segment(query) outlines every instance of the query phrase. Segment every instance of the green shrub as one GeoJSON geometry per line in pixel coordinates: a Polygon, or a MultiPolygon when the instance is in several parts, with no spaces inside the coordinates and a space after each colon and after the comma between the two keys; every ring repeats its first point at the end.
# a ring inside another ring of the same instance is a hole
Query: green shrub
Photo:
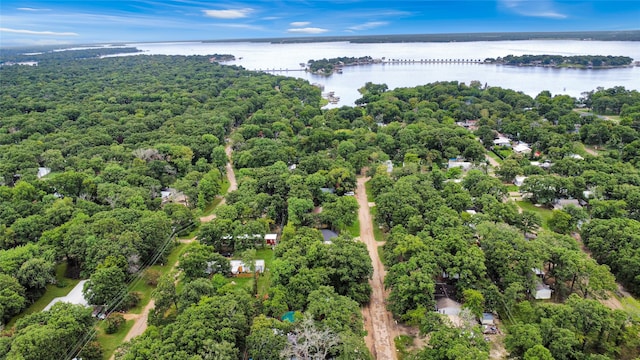
{"type": "Polygon", "coordinates": [[[105,332],[108,334],[112,334],[117,332],[123,324],[124,324],[125,320],[122,314],[118,313],[113,313],[109,315],[110,316],[106,319],[106,323],[105,332]]]}
{"type": "Polygon", "coordinates": [[[147,269],[144,273],[143,277],[146,284],[153,287],[157,286],[158,280],[161,275],[161,272],[157,270],[151,269],[147,269]]]}

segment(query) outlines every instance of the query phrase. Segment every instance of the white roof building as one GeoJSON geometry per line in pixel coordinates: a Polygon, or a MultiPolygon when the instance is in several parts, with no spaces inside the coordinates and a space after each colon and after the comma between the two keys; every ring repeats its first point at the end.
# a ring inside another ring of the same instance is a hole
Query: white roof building
{"type": "Polygon", "coordinates": [[[474,165],[470,162],[461,161],[455,160],[449,160],[448,163],[448,169],[451,169],[457,167],[461,168],[464,171],[468,171],[474,165]]]}
{"type": "Polygon", "coordinates": [[[394,168],[393,162],[391,160],[387,160],[383,163],[387,166],[387,173],[391,173],[393,170],[393,166],[394,168]]]}
{"type": "Polygon", "coordinates": [[[66,296],[54,298],[42,311],[46,311],[50,309],[55,303],[60,302],[65,302],[77,305],[81,305],[86,307],[89,306],[88,302],[85,298],[83,293],[83,289],[84,285],[88,280],[81,280],[66,296]]]}
{"type": "Polygon", "coordinates": [[[551,298],[552,291],[548,285],[541,283],[543,282],[538,282],[534,291],[534,297],[535,299],[539,299],[546,300],[551,298]]]}
{"type": "Polygon", "coordinates": [[[532,150],[531,149],[526,143],[520,143],[513,147],[514,152],[526,154],[527,153],[531,153],[532,150]]]}
{"type": "Polygon", "coordinates": [[[496,139],[493,140],[494,145],[499,146],[511,146],[511,141],[507,138],[503,136],[501,136],[496,139]]]}
{"type": "Polygon", "coordinates": [[[525,176],[523,176],[517,175],[514,180],[513,182],[514,184],[515,185],[519,187],[523,185],[524,181],[528,178],[525,176]]]}
{"type": "Polygon", "coordinates": [[[46,167],[39,167],[38,170],[37,174],[37,178],[41,178],[47,175],[51,172],[51,169],[46,167]]]}
{"type": "Polygon", "coordinates": [[[583,208],[582,207],[579,200],[577,199],[556,199],[554,202],[554,210],[562,210],[567,206],[572,205],[579,208],[583,208]]]}
{"type": "Polygon", "coordinates": [[[277,238],[277,234],[273,233],[271,234],[266,234],[265,236],[265,240],[271,240],[275,241],[277,238]]]}
{"type": "MultiPolygon", "coordinates": [[[[231,270],[232,274],[236,275],[242,273],[249,273],[250,271],[248,267],[241,261],[243,260],[231,260],[230,263],[231,270]]],[[[263,273],[265,270],[265,261],[260,259],[261,260],[255,260],[255,268],[254,270],[259,273],[263,273]]]]}

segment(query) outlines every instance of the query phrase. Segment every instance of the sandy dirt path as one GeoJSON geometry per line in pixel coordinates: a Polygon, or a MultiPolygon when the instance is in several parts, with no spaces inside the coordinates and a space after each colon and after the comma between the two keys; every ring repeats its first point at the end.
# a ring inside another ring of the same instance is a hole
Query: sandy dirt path
{"type": "MultiPolygon", "coordinates": [[[[123,342],[126,342],[142,334],[146,330],[149,311],[153,308],[155,304],[152,298],[142,311],[142,314],[125,314],[124,317],[128,320],[134,320],[134,324],[125,337],[123,342]]],[[[229,192],[237,190],[237,183],[234,171],[231,162],[232,149],[230,142],[225,148],[226,153],[229,161],[226,166],[227,177],[230,183],[229,192]]],[[[210,221],[215,218],[215,213],[208,216],[200,218],[201,224],[210,221]]],[[[190,243],[195,241],[195,237],[190,239],[184,239],[179,241],[183,243],[190,243]]],[[[226,203],[224,197],[218,205],[226,203]]],[[[113,360],[114,356],[112,355],[110,359],[113,360]]],[[[173,266],[177,265],[177,263],[173,266]]]]}
{"type": "Polygon", "coordinates": [[[492,167],[496,168],[500,166],[500,164],[494,159],[490,156],[486,154],[485,153],[485,158],[489,163],[492,167]]]}
{"type": "MultiPolygon", "coordinates": [[[[613,292],[609,292],[609,296],[608,299],[598,299],[598,301],[607,307],[613,310],[624,310],[625,308],[621,301],[619,300],[613,292]]],[[[592,255],[590,251],[583,242],[580,233],[574,232],[570,234],[576,241],[579,245],[582,251],[590,258],[592,258],[592,255]]],[[[628,297],[632,297],[632,295],[625,290],[621,284],[616,282],[617,288],[617,292],[621,298],[628,297]]]]}
{"type": "Polygon", "coordinates": [[[146,330],[147,326],[148,315],[151,309],[154,308],[155,303],[152,298],[142,311],[141,314],[126,314],[130,316],[124,316],[128,320],[132,318],[134,319],[134,324],[130,330],[125,337],[123,341],[124,342],[130,341],[131,339],[140,335],[146,330]]]}
{"type": "MultiPolygon", "coordinates": [[[[237,190],[237,183],[231,160],[232,152],[233,151],[230,143],[229,142],[225,148],[225,151],[227,155],[228,161],[226,165],[226,173],[228,180],[230,184],[229,188],[227,192],[231,192],[237,190]]],[[[203,223],[208,222],[212,220],[216,217],[215,214],[211,214],[200,218],[200,222],[203,223]]],[[[218,205],[225,204],[226,200],[224,197],[218,205]]]]}
{"type": "Polygon", "coordinates": [[[380,360],[393,360],[397,359],[394,341],[397,331],[395,327],[395,323],[390,312],[386,308],[386,299],[388,295],[385,291],[384,286],[384,279],[386,272],[378,254],[378,244],[375,240],[372,226],[373,226],[366,194],[365,185],[368,178],[359,177],[357,183],[356,195],[359,206],[360,236],[360,241],[366,244],[373,264],[373,276],[370,280],[370,284],[372,288],[372,293],[369,305],[363,308],[362,312],[365,322],[365,327],[367,334],[365,341],[374,358],[380,360]]]}
{"type": "Polygon", "coordinates": [[[593,156],[599,156],[599,153],[595,150],[589,147],[585,146],[584,147],[584,151],[593,156]]]}

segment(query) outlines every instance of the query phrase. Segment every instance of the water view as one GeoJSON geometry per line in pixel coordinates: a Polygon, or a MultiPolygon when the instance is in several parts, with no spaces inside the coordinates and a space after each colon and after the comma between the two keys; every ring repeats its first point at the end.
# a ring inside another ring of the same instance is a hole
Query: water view
{"type": "Polygon", "coordinates": [[[549,90],[553,94],[567,94],[574,97],[580,97],[582,92],[593,90],[599,87],[623,86],[629,89],[640,89],[640,67],[609,69],[560,69],[536,67],[520,67],[480,64],[431,63],[403,64],[377,64],[344,68],[344,73],[325,76],[304,72],[301,64],[311,60],[346,56],[394,59],[484,59],[512,55],[536,54],[579,55],[619,55],[632,57],[636,61],[640,60],[640,43],[632,42],[555,40],[533,40],[529,41],[503,41],[451,43],[397,43],[359,44],[340,42],[289,44],[255,43],[246,42],[232,43],[177,42],[167,43],[141,43],[131,44],[147,54],[183,55],[232,54],[237,59],[225,64],[237,65],[252,70],[268,70],[273,73],[302,78],[312,83],[322,84],[327,92],[333,91],[340,98],[340,102],[329,106],[353,105],[355,100],[360,97],[357,89],[367,82],[386,83],[390,88],[415,86],[433,82],[455,80],[467,83],[475,79],[487,85],[515,89],[533,97],[543,90],[549,90]],[[284,68],[293,71],[277,71],[284,68]]]}

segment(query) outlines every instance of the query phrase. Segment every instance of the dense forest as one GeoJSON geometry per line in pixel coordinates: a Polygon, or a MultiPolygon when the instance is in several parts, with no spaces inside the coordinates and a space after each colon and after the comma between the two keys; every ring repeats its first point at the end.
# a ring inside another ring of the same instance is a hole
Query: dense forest
{"type": "Polygon", "coordinates": [[[609,68],[622,67],[631,65],[633,60],[631,57],[623,56],[586,55],[580,56],[543,55],[522,55],[520,56],[508,55],[497,59],[487,58],[484,63],[492,63],[517,66],[538,66],[561,67],[596,68],[609,68]]]}
{"type": "MultiPolygon", "coordinates": [[[[604,300],[618,293],[617,281],[633,294],[640,295],[640,213],[640,133],[640,93],[622,88],[594,89],[579,99],[543,92],[534,98],[516,91],[472,83],[445,82],[392,90],[383,84],[365,83],[357,106],[322,110],[320,90],[304,81],[211,63],[206,56],[134,56],[117,58],[52,59],[35,66],[0,67],[0,316],[4,324],[42,296],[59,265],[66,264],[68,278],[88,279],[84,292],[91,305],[107,305],[111,313],[105,322],[117,323],[118,313],[134,306],[140,297],[130,287],[151,264],[167,262],[172,249],[181,247],[177,269],[159,275],[153,282],[153,307],[144,334],[120,346],[116,359],[306,359],[373,359],[366,345],[361,307],[370,302],[372,267],[368,251],[349,229],[357,222],[358,204],[352,195],[358,176],[371,176],[368,186],[386,268],[387,307],[398,322],[418,329],[428,345],[408,351],[406,359],[488,359],[491,346],[477,320],[489,312],[503,320],[504,345],[511,356],[524,359],[635,359],[640,347],[638,312],[606,307],[604,300]],[[215,210],[215,218],[200,225],[199,219],[223,192],[227,146],[239,184],[215,210]],[[498,167],[486,162],[500,136],[529,144],[531,152],[524,154],[502,148],[498,167]],[[241,260],[251,268],[262,255],[273,257],[264,273],[252,269],[250,278],[232,277],[230,260],[241,260]],[[434,310],[444,287],[448,298],[463,304],[458,325],[434,310]],[[534,292],[541,283],[553,290],[551,299],[538,301],[534,292]],[[523,200],[511,201],[515,176],[527,176],[519,190],[523,200]],[[264,233],[279,232],[279,244],[266,247],[264,233]],[[339,236],[325,241],[319,228],[333,229],[339,236]],[[183,200],[168,201],[162,194],[168,190],[183,200]],[[174,239],[193,236],[198,240],[184,244],[174,239]],[[450,161],[468,163],[466,170],[450,165],[450,161]],[[575,204],[550,210],[564,199],[575,204]]],[[[0,358],[17,359],[103,358],[90,309],[61,303],[50,310],[23,316],[0,335],[0,358]]]]}

